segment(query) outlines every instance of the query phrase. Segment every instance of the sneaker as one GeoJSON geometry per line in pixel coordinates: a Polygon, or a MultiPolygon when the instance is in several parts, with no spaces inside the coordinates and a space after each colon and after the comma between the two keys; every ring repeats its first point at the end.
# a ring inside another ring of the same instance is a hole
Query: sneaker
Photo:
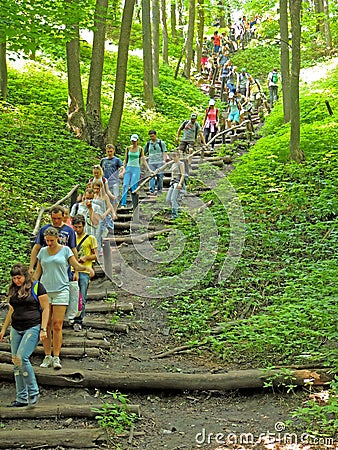
{"type": "Polygon", "coordinates": [[[27,407],[28,405],[28,403],[25,403],[21,402],[14,400],[16,401],[14,401],[9,405],[7,406],[10,407],[27,407]]]}
{"type": "Polygon", "coordinates": [[[56,371],[57,370],[61,369],[62,367],[60,360],[61,359],[57,356],[54,356],[53,359],[53,363],[52,361],[53,367],[56,371]]]}
{"type": "Polygon", "coordinates": [[[73,328],[75,332],[78,332],[82,330],[82,325],[79,323],[74,323],[73,328]]]}
{"type": "Polygon", "coordinates": [[[39,394],[37,394],[29,398],[29,406],[32,407],[36,405],[38,403],[39,399],[39,394]]]}
{"type": "Polygon", "coordinates": [[[46,355],[48,356],[45,356],[43,361],[40,365],[40,367],[44,368],[48,368],[52,366],[53,359],[51,355],[46,355]]]}

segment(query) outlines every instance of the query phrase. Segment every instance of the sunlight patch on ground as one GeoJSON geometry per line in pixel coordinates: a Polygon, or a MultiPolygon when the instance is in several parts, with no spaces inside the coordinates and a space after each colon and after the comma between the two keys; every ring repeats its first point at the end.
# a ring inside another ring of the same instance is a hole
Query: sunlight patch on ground
{"type": "Polygon", "coordinates": [[[329,61],[330,62],[325,62],[317,64],[316,66],[303,69],[301,69],[300,74],[300,81],[303,83],[311,83],[317,81],[326,77],[329,78],[329,73],[333,71],[338,65],[338,58],[336,57],[329,61]]]}
{"type": "MultiPolygon", "coordinates": [[[[93,43],[93,32],[89,30],[82,30],[81,29],[80,34],[81,39],[85,40],[88,44],[92,45],[93,43]]],[[[105,41],[105,49],[106,51],[115,52],[117,53],[118,49],[117,45],[113,44],[109,41],[105,41]]],[[[129,54],[143,58],[143,53],[142,49],[137,49],[133,50],[129,50],[129,54]]]]}

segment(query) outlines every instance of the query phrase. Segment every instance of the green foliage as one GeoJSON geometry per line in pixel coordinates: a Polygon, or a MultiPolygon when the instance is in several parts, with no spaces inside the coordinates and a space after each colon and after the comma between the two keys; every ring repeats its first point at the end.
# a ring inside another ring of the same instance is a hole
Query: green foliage
{"type": "MultiPolygon", "coordinates": [[[[165,303],[171,326],[180,339],[199,339],[207,337],[214,351],[221,358],[234,364],[248,364],[258,366],[273,364],[296,364],[305,360],[312,363],[320,362],[333,367],[337,357],[336,343],[338,338],[336,322],[337,311],[337,258],[338,242],[336,230],[338,223],[338,203],[336,193],[338,150],[337,120],[327,113],[324,100],[329,97],[331,105],[337,110],[337,70],[333,70],[328,80],[303,87],[301,99],[302,126],[301,145],[307,159],[302,165],[289,161],[289,126],[284,124],[280,103],[275,107],[262,131],[264,137],[244,155],[229,178],[241,202],[246,220],[246,240],[242,255],[235,270],[227,280],[217,285],[217,268],[222,264],[221,253],[226,254],[229,232],[227,220],[220,212],[216,199],[212,212],[217,221],[221,242],[215,265],[196,288],[165,303]],[[216,327],[219,334],[210,333],[216,327]]],[[[199,241],[197,230],[189,223],[188,247],[190,252],[195,250],[199,241]]],[[[166,273],[180,273],[188,262],[187,256],[181,255],[175,262],[175,268],[166,267],[166,273]]],[[[212,193],[205,196],[206,200],[214,197],[212,193]]],[[[184,220],[179,228],[185,227],[184,220]]]]}
{"type": "Polygon", "coordinates": [[[275,387],[280,388],[286,388],[288,393],[293,391],[296,386],[293,382],[296,381],[291,369],[285,368],[280,369],[276,371],[273,367],[264,369],[263,373],[265,374],[266,381],[264,381],[263,388],[271,388],[273,391],[275,387]]]}
{"type": "Polygon", "coordinates": [[[231,56],[232,61],[238,68],[238,73],[242,67],[245,67],[251,75],[259,80],[264,90],[266,90],[266,80],[268,74],[276,64],[278,68],[279,66],[280,55],[279,54],[279,45],[273,40],[268,40],[263,43],[254,41],[255,47],[251,46],[231,56]]]}
{"type": "Polygon", "coordinates": [[[94,412],[98,413],[95,417],[97,420],[100,427],[106,429],[115,433],[120,433],[127,430],[129,428],[136,422],[137,418],[137,414],[128,411],[128,402],[127,395],[122,394],[118,391],[113,392],[107,392],[111,395],[114,402],[112,403],[105,402],[100,408],[91,408],[94,412]]]}
{"type": "Polygon", "coordinates": [[[337,434],[338,424],[338,378],[336,377],[331,383],[327,400],[320,404],[314,400],[308,400],[305,405],[296,409],[291,415],[302,422],[301,423],[305,425],[307,432],[313,435],[322,437],[324,436],[334,439],[337,434]]]}

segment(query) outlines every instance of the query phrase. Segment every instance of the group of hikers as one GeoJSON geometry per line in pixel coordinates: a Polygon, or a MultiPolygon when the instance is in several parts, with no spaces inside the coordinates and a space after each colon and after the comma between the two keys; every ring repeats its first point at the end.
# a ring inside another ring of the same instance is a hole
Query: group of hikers
{"type": "MultiPolygon", "coordinates": [[[[211,97],[201,125],[197,122],[197,114],[192,113],[189,119],[182,122],[177,131],[176,138],[178,146],[169,156],[165,142],[157,137],[156,131],[152,129],[148,134],[149,138],[144,147],[139,144],[139,135],[132,134],[123,160],[116,156],[114,144],[106,144],[106,155],[93,168],[84,193],[72,207],[68,216],[66,207],[55,206],[50,209],[50,222],[39,230],[31,251],[29,266],[19,263],[14,264],[10,271],[11,278],[8,290],[9,309],[0,331],[0,342],[10,326],[10,339],[16,389],[16,399],[8,406],[15,407],[35,406],[39,398],[39,389],[30,358],[38,342],[42,342],[45,355],[40,367],[62,369],[60,354],[62,346],[64,319],[68,319],[76,332],[81,331],[85,315],[87,292],[90,279],[95,273],[92,265],[101,257],[103,238],[112,230],[117,216],[121,190],[121,209],[126,208],[129,188],[134,210],[138,203],[138,193],[142,164],[149,173],[149,195],[160,195],[163,191],[164,168],[169,165],[171,176],[165,199],[171,207],[171,219],[177,219],[179,212],[179,200],[185,192],[194,150],[197,144],[214,146],[214,138],[219,129],[219,112],[215,105],[216,100],[211,97]],[[70,306],[76,303],[76,313],[70,313],[70,306]],[[80,296],[83,306],[77,310],[80,296]],[[119,182],[123,179],[122,190],[119,182]]],[[[228,127],[241,121],[241,97],[252,100],[253,93],[250,75],[243,68],[241,73],[247,81],[244,85],[238,78],[235,84],[228,80],[227,85],[230,110],[227,120],[228,127]]],[[[268,76],[270,95],[274,102],[278,96],[278,82],[280,78],[276,67],[268,76]]]]}
{"type": "Polygon", "coordinates": [[[172,218],[178,217],[178,193],[185,188],[188,176],[185,163],[180,160],[182,154],[187,155],[190,150],[189,145],[194,146],[196,141],[196,129],[205,144],[204,138],[196,121],[196,115],[192,115],[191,119],[183,122],[178,131],[177,140],[183,132],[178,150],[171,153],[170,160],[164,142],[158,138],[155,130],[149,130],[149,139],[144,149],[139,144],[139,138],[137,134],[132,135],[123,161],[115,155],[115,147],[109,143],[106,147],[106,155],[98,164],[93,166],[93,172],[81,199],[73,205],[68,216],[67,209],[61,206],[53,206],[50,211],[50,223],[40,228],[31,251],[29,266],[19,263],[14,264],[9,272],[11,278],[8,290],[9,309],[0,331],[0,341],[2,341],[9,326],[16,392],[16,399],[8,406],[13,407],[33,407],[39,401],[39,389],[30,358],[40,339],[43,345],[45,355],[40,367],[62,369],[60,357],[63,338],[63,320],[68,319],[75,332],[81,331],[85,313],[87,292],[90,279],[95,273],[93,267],[94,262],[98,260],[102,247],[102,239],[108,231],[114,228],[120,196],[120,179],[123,178],[121,202],[121,209],[126,208],[128,191],[130,187],[133,202],[140,179],[142,163],[151,176],[148,194],[162,193],[163,185],[163,171],[157,170],[170,161],[171,180],[165,199],[172,205],[172,218]],[[81,296],[81,309],[71,316],[69,310],[70,305],[78,302],[81,296]]]}
{"type": "Polygon", "coordinates": [[[242,47],[250,40],[256,37],[256,32],[257,26],[261,20],[260,15],[256,15],[249,21],[246,16],[241,17],[239,20],[228,24],[227,30],[220,33],[217,29],[210,38],[206,37],[203,38],[202,49],[202,59],[201,61],[203,69],[208,69],[208,59],[214,55],[222,52],[226,49],[230,53],[235,53],[240,47],[242,43],[242,47]]]}

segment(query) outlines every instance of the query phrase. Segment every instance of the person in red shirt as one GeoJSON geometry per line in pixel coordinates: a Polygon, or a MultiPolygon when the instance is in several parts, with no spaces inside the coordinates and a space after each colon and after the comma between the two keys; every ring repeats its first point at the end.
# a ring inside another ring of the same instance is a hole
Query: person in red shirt
{"type": "Polygon", "coordinates": [[[220,51],[221,41],[221,36],[218,35],[218,31],[215,31],[214,34],[214,53],[218,53],[220,51]]]}

